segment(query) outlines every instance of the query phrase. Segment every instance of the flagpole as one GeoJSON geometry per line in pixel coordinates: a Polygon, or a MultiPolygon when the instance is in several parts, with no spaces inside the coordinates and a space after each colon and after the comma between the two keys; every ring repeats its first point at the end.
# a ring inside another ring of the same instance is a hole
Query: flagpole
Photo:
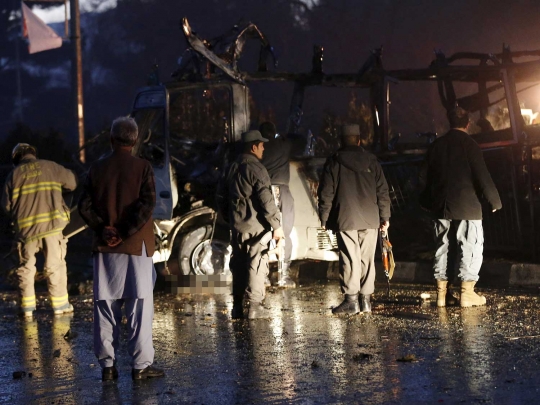
{"type": "Polygon", "coordinates": [[[84,113],[82,73],[82,55],[80,29],[80,17],[79,0],[70,0],[70,12],[71,16],[70,20],[71,24],[71,40],[73,48],[72,65],[71,69],[72,75],[72,85],[74,97],[75,115],[77,123],[78,142],[80,149],[81,147],[79,158],[82,163],[85,163],[85,152],[82,148],[85,142],[84,125],[84,113]]]}

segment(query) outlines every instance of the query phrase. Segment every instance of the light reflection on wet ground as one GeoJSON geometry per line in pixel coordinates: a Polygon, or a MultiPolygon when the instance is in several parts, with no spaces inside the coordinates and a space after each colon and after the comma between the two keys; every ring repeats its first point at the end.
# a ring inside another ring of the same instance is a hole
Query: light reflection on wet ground
{"type": "MultiPolygon", "coordinates": [[[[77,404],[117,403],[128,404],[200,403],[209,404],[280,403],[310,404],[338,403],[533,403],[537,401],[539,383],[540,333],[538,293],[522,291],[486,291],[489,307],[464,309],[456,308],[438,309],[429,303],[422,305],[403,305],[375,303],[373,315],[339,318],[330,315],[330,307],[339,303],[341,296],[337,284],[309,286],[290,291],[276,290],[268,294],[267,302],[273,309],[274,319],[251,321],[232,321],[229,316],[233,301],[230,296],[187,296],[157,295],[154,334],[157,365],[167,370],[166,378],[135,385],[131,380],[125,345],[121,345],[118,382],[101,383],[99,369],[92,350],[92,304],[89,296],[75,299],[76,315],[56,317],[42,307],[31,322],[15,317],[12,294],[0,294],[0,403],[77,404]],[[15,371],[25,371],[28,375],[16,381],[11,375],[15,371]],[[397,362],[409,354],[415,362],[397,362]],[[186,313],[186,304],[193,308],[186,313]]],[[[393,291],[405,303],[405,298],[418,296],[423,291],[433,291],[432,287],[413,286],[393,291]]]]}

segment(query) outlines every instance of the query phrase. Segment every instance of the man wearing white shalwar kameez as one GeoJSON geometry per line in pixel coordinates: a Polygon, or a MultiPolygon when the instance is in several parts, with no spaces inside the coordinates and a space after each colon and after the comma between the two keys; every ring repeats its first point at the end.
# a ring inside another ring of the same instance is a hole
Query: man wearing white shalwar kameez
{"type": "Polygon", "coordinates": [[[90,169],[78,206],[81,216],[94,232],[94,350],[102,369],[102,380],[112,380],[118,378],[116,360],[122,317],[122,309],[124,305],[128,328],[128,352],[131,358],[132,378],[136,380],[163,376],[164,372],[152,366],[154,358],[154,351],[152,339],[153,291],[156,275],[152,260],[154,249],[154,239],[152,214],[155,203],[155,185],[152,167],[148,161],[132,156],[131,152],[138,135],[138,129],[134,119],[121,117],[114,121],[111,130],[112,153],[94,163],[90,169]]]}

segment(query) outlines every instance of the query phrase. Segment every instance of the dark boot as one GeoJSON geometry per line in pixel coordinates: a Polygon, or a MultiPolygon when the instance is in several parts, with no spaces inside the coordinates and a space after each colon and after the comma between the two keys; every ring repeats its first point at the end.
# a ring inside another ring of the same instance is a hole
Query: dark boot
{"type": "Polygon", "coordinates": [[[144,369],[132,369],[132,379],[134,380],[138,380],[163,377],[165,375],[163,370],[156,368],[152,366],[149,366],[144,369]]]}
{"type": "Polygon", "coordinates": [[[250,303],[249,309],[248,312],[248,319],[267,319],[272,317],[271,312],[270,310],[264,307],[262,303],[250,303]]]}
{"type": "Polygon", "coordinates": [[[237,296],[233,297],[233,307],[231,313],[231,318],[234,319],[242,319],[244,318],[244,314],[243,297],[235,297],[237,296]]]}
{"type": "Polygon", "coordinates": [[[358,295],[351,295],[345,294],[345,299],[341,304],[336,307],[332,309],[332,313],[337,315],[344,314],[359,314],[360,310],[358,299],[358,295]]]}
{"type": "Polygon", "coordinates": [[[279,276],[280,278],[278,282],[278,286],[284,288],[294,288],[296,287],[296,283],[294,282],[290,276],[290,263],[285,263],[284,262],[282,271],[279,276]]]}
{"type": "Polygon", "coordinates": [[[361,312],[368,313],[372,312],[370,300],[370,295],[364,295],[360,294],[359,297],[360,304],[361,308],[361,312]]]}
{"type": "Polygon", "coordinates": [[[112,367],[104,367],[102,370],[102,381],[114,380],[118,379],[118,372],[115,366],[110,366],[112,367]]]}

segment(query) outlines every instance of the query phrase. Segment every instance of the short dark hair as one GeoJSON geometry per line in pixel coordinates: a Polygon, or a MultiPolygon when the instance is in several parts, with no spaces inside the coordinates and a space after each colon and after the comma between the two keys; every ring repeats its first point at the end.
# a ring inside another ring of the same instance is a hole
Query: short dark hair
{"type": "Polygon", "coordinates": [[[253,146],[255,146],[264,142],[257,140],[255,141],[247,142],[243,143],[243,152],[246,153],[250,153],[253,146]]]}
{"type": "Polygon", "coordinates": [[[469,115],[467,111],[460,107],[456,107],[449,111],[448,111],[447,115],[451,128],[466,128],[469,123],[469,115]]]}
{"type": "Polygon", "coordinates": [[[112,124],[110,135],[112,140],[117,144],[123,146],[132,146],[136,143],[138,136],[138,127],[134,119],[129,117],[119,117],[114,120],[112,124]]]}
{"type": "Polygon", "coordinates": [[[350,146],[357,146],[361,138],[359,135],[346,135],[341,137],[343,145],[350,146]]]}
{"type": "Polygon", "coordinates": [[[270,140],[275,138],[276,133],[277,133],[276,127],[272,122],[266,121],[268,122],[263,122],[259,127],[259,131],[263,137],[270,140]]]}

